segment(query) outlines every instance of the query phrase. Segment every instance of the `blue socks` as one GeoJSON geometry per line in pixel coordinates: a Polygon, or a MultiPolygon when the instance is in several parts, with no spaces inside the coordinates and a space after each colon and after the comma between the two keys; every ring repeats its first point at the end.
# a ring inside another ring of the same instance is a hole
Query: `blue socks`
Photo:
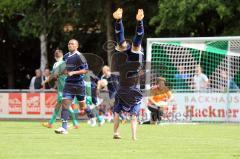
{"type": "Polygon", "coordinates": [[[88,107],[86,109],[86,113],[89,119],[96,117],[95,116],[92,110],[88,107]]]}
{"type": "Polygon", "coordinates": [[[116,40],[118,44],[120,44],[124,42],[125,40],[124,33],[124,29],[123,24],[121,18],[119,21],[118,19],[115,23],[115,30],[116,40]]]}
{"type": "Polygon", "coordinates": [[[136,31],[135,35],[133,39],[133,45],[136,46],[140,46],[142,42],[142,40],[144,33],[143,21],[138,21],[137,24],[136,31]]]}
{"type": "Polygon", "coordinates": [[[67,124],[69,116],[68,109],[62,108],[61,116],[62,120],[62,127],[67,130],[67,124]]]}
{"type": "MultiPolygon", "coordinates": [[[[136,47],[141,45],[143,36],[144,35],[144,31],[143,20],[139,21],[137,21],[137,25],[135,35],[133,39],[133,45],[136,46],[136,47]]],[[[116,40],[118,44],[120,44],[124,42],[125,40],[124,33],[124,29],[122,21],[122,19],[118,20],[116,20],[115,25],[115,30],[116,40]]]]}

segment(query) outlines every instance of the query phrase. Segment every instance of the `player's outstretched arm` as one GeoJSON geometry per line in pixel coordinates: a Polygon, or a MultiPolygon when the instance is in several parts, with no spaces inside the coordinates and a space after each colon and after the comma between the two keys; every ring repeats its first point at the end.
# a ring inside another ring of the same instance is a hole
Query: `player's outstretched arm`
{"type": "Polygon", "coordinates": [[[123,51],[126,50],[127,46],[127,44],[125,40],[124,33],[124,27],[122,21],[122,16],[123,12],[122,8],[118,8],[113,14],[113,18],[116,20],[115,23],[115,34],[117,42],[117,47],[119,51],[123,51]]]}
{"type": "Polygon", "coordinates": [[[88,73],[88,70],[84,69],[76,71],[72,71],[68,72],[68,76],[79,75],[88,73]]]}
{"type": "Polygon", "coordinates": [[[141,50],[141,46],[142,40],[144,33],[144,28],[143,23],[144,13],[143,9],[138,9],[138,12],[136,16],[137,24],[135,35],[133,41],[133,48],[132,46],[133,51],[139,51],[141,50]]]}

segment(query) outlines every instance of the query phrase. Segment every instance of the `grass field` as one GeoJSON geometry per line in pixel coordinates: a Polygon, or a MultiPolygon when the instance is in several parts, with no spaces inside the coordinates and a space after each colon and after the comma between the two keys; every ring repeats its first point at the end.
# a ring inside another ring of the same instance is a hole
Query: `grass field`
{"type": "MultiPolygon", "coordinates": [[[[107,158],[116,159],[200,159],[240,159],[240,126],[235,124],[209,124],[187,125],[167,125],[157,126],[149,125],[139,126],[138,133],[138,141],[131,141],[130,124],[121,125],[121,134],[124,138],[121,140],[112,140],[112,124],[106,124],[102,127],[90,127],[85,123],[80,123],[80,129],[76,130],[75,129],[69,130],[69,135],[58,135],[53,133],[53,129],[48,129],[41,126],[39,122],[25,122],[21,121],[17,122],[11,121],[0,121],[0,159],[31,159],[35,158],[40,159],[48,158],[55,159],[109,159],[107,158]]],[[[56,127],[61,123],[57,123],[56,127]]]]}

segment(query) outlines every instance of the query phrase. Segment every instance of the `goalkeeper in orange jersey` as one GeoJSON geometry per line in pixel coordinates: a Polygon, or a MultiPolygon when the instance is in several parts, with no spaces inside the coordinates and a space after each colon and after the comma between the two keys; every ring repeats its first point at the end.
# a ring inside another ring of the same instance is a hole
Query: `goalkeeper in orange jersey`
{"type": "Polygon", "coordinates": [[[151,112],[151,114],[152,120],[154,124],[160,123],[161,119],[162,121],[163,111],[163,107],[166,106],[167,106],[167,101],[169,101],[170,100],[172,96],[172,92],[171,91],[165,84],[166,80],[164,78],[160,77],[158,77],[157,80],[157,85],[153,86],[151,89],[150,93],[150,97],[148,98],[149,104],[148,103],[148,108],[151,112]]]}

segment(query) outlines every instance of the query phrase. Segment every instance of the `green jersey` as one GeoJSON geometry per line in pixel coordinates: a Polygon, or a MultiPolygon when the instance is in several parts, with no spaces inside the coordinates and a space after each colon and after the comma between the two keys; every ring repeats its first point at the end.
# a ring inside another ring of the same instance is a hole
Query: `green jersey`
{"type": "Polygon", "coordinates": [[[64,74],[61,74],[65,68],[66,67],[62,67],[65,65],[65,61],[61,60],[62,61],[55,62],[53,66],[52,73],[52,74],[59,75],[58,77],[57,86],[57,90],[58,92],[62,92],[64,87],[66,77],[68,76],[64,74]]]}

